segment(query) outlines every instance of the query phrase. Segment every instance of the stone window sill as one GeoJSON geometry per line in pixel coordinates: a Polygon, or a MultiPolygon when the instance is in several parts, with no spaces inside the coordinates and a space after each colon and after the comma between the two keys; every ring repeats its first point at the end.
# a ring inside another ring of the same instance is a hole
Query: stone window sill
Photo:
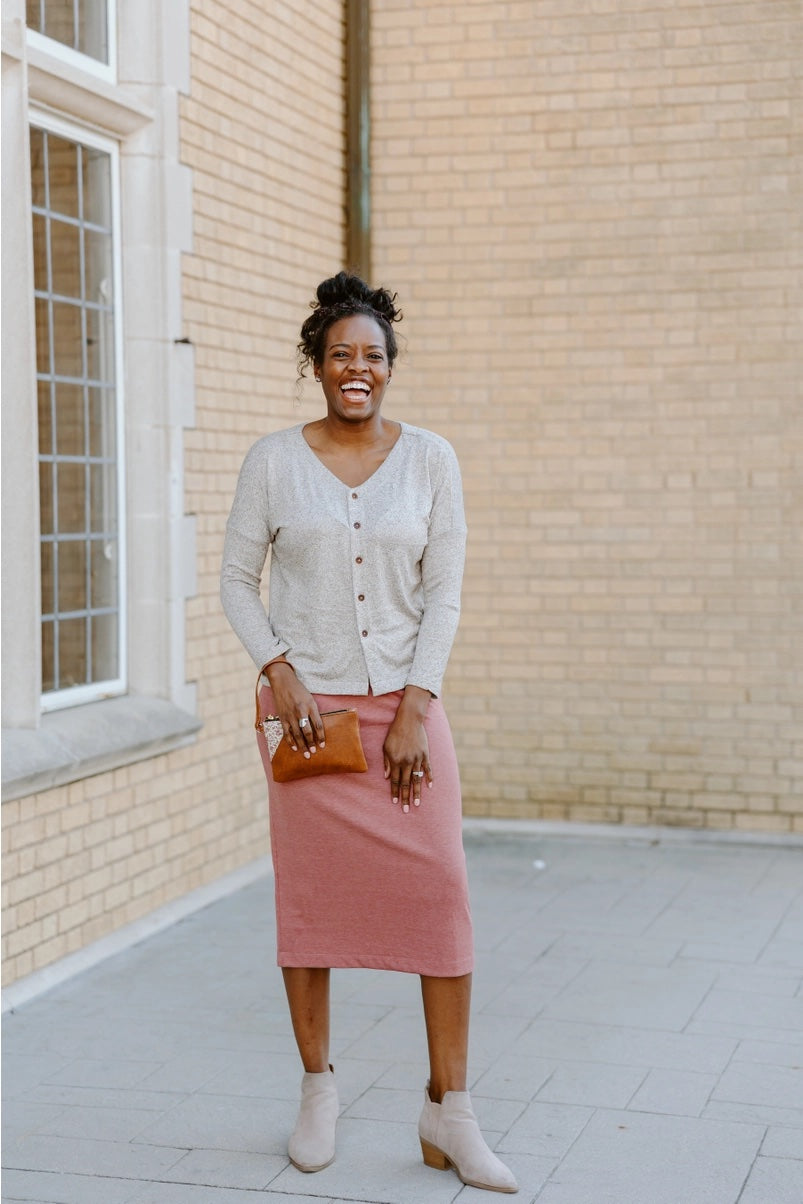
{"type": "Polygon", "coordinates": [[[45,714],[38,729],[2,729],[2,800],[6,801],[23,797],[169,752],[192,743],[202,725],[200,719],[163,699],[127,696],[45,714]]]}

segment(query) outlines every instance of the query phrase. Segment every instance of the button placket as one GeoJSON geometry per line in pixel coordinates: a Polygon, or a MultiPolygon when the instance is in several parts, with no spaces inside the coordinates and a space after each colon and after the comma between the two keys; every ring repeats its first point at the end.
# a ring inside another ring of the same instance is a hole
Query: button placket
{"type": "MultiPolygon", "coordinates": [[[[353,563],[352,576],[354,589],[358,602],[365,603],[365,598],[361,569],[364,563],[362,552],[361,531],[362,533],[364,515],[359,490],[351,490],[348,501],[348,517],[351,530],[351,539],[353,554],[353,563]]],[[[362,639],[368,638],[369,630],[365,625],[365,613],[358,613],[357,619],[359,632],[362,639]]]]}

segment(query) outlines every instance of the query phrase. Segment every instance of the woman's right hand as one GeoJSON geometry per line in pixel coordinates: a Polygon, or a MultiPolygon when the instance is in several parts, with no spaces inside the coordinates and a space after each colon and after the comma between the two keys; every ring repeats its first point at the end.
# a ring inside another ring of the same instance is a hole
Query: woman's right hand
{"type": "Polygon", "coordinates": [[[269,663],[265,670],[273,696],[275,713],[281,721],[285,738],[295,752],[300,750],[307,759],[316,752],[318,746],[325,747],[324,727],[315,699],[299,679],[289,662],[280,659],[269,663]],[[309,720],[302,725],[303,718],[309,720]]]}

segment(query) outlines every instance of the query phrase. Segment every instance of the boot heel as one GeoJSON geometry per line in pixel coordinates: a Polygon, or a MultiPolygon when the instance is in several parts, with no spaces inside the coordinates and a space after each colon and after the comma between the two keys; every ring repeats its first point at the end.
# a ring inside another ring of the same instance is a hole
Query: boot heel
{"type": "Polygon", "coordinates": [[[451,1164],[443,1152],[421,1137],[420,1140],[424,1164],[431,1168],[443,1170],[447,1170],[451,1164]]]}

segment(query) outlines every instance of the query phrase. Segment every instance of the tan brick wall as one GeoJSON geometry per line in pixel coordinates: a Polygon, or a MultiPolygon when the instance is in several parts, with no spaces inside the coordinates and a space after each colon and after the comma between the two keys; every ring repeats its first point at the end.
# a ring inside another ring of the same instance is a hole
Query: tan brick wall
{"type": "Polygon", "coordinates": [[[632,0],[597,4],[375,1],[374,10],[373,170],[375,275],[400,292],[410,348],[394,379],[395,413],[443,432],[458,448],[467,486],[470,546],[462,625],[447,685],[470,813],[783,831],[803,830],[803,745],[800,510],[800,278],[801,25],[799,4],[632,0]]]}
{"type": "Polygon", "coordinates": [[[41,968],[268,851],[266,790],[252,730],[250,662],[219,611],[218,576],[223,531],[241,460],[250,444],[265,431],[313,415],[308,402],[295,400],[295,341],[315,282],[341,266],[344,242],[343,25],[338,7],[327,0],[289,0],[270,4],[197,0],[192,11],[192,88],[182,107],[182,158],[194,172],[194,253],[185,260],[184,331],[196,347],[196,429],[187,432],[185,451],[186,512],[197,515],[198,592],[187,611],[187,680],[196,680],[203,728],[195,746],[3,805],[4,877],[4,981],[8,983],[41,968]]]}

